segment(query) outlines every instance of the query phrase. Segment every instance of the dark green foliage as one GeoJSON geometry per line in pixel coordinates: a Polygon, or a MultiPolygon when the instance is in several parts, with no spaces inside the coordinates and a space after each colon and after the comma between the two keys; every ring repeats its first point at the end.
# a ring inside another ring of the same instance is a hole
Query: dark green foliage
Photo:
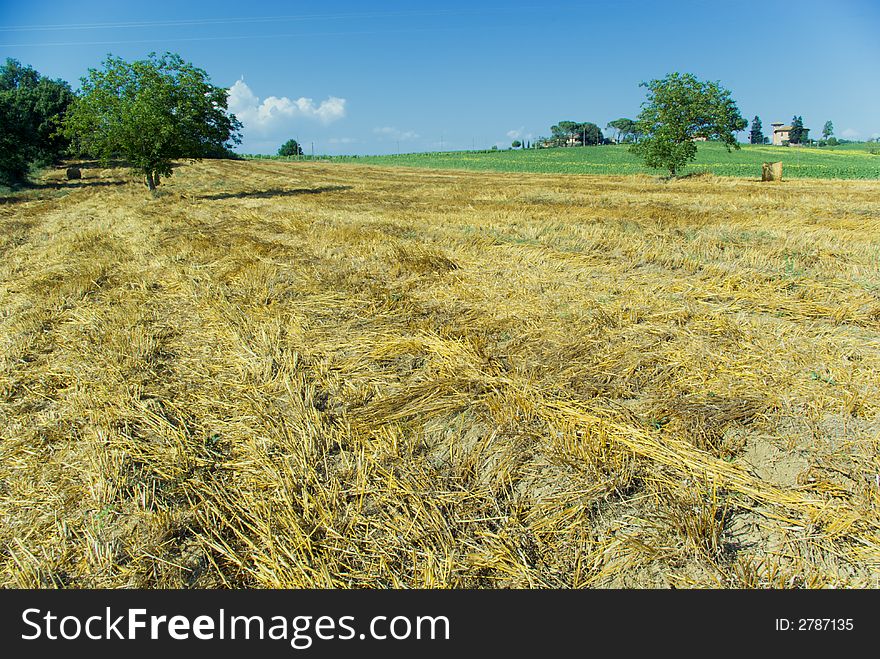
{"type": "Polygon", "coordinates": [[[750,133],[750,144],[765,144],[765,137],[762,131],[762,123],[759,117],[756,115],[752,121],[750,133]]]}
{"type": "Polygon", "coordinates": [[[0,93],[0,184],[11,185],[21,181],[25,178],[31,158],[29,150],[22,148],[21,134],[26,123],[20,108],[8,94],[0,93]]]}
{"type": "Polygon", "coordinates": [[[568,146],[570,142],[577,138],[574,137],[574,132],[579,124],[577,122],[565,120],[567,121],[560,121],[558,124],[551,127],[551,138],[553,146],[568,146]]]}
{"type": "Polygon", "coordinates": [[[514,140],[512,143],[512,148],[519,148],[522,146],[522,142],[518,140],[514,140]]]}
{"type": "Polygon", "coordinates": [[[637,134],[636,128],[637,126],[637,122],[631,119],[625,118],[620,118],[608,123],[606,128],[612,128],[617,131],[617,135],[615,139],[617,143],[633,141],[637,134]]]}
{"type": "Polygon", "coordinates": [[[832,121],[829,120],[825,122],[822,133],[824,139],[827,140],[833,135],[834,129],[832,121]]]}
{"type": "Polygon", "coordinates": [[[202,158],[207,159],[243,160],[242,156],[237,153],[230,148],[222,144],[218,145],[206,145],[202,158]]]}
{"type": "Polygon", "coordinates": [[[551,127],[551,142],[553,146],[576,146],[595,145],[602,144],[603,138],[602,132],[596,124],[589,122],[560,121],[558,124],[551,127]]]}
{"type": "Polygon", "coordinates": [[[303,156],[303,151],[297,140],[290,139],[279,148],[278,155],[287,157],[294,156],[303,156]]]}
{"type": "Polygon", "coordinates": [[[697,151],[695,137],[717,140],[723,143],[727,149],[739,149],[734,133],[742,130],[749,124],[741,115],[729,92],[716,82],[704,82],[689,74],[672,73],[662,79],[640,84],[648,89],[648,95],[638,119],[637,130],[642,135],[639,142],[630,147],[632,152],[640,156],[648,167],[666,169],[674,177],[687,163],[695,158],[697,151]]]}
{"type": "Polygon", "coordinates": [[[791,129],[789,133],[789,144],[800,144],[806,141],[807,135],[803,125],[803,121],[801,116],[794,116],[792,120],[791,129]]]}
{"type": "Polygon", "coordinates": [[[7,59],[5,64],[0,70],[0,183],[10,185],[23,182],[32,164],[48,164],[58,159],[68,146],[68,141],[57,132],[62,116],[74,98],[67,82],[45,78],[29,66],[22,66],[17,60],[7,59]]]}
{"type": "Polygon", "coordinates": [[[227,90],[211,84],[206,72],[186,62],[177,54],[167,53],[161,56],[151,53],[147,59],[130,63],[109,55],[101,70],[90,69],[87,77],[83,78],[81,95],[73,105],[65,121],[65,131],[78,151],[106,161],[120,155],[142,176],[150,189],[155,190],[161,176],[171,176],[174,161],[180,159],[196,160],[217,155],[240,141],[241,123],[227,111],[227,90]]]}

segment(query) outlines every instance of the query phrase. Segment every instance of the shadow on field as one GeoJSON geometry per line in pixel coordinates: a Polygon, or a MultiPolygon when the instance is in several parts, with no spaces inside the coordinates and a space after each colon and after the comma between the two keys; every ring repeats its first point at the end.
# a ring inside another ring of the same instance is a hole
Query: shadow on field
{"type": "Polygon", "coordinates": [[[33,197],[18,196],[8,195],[0,195],[0,205],[5,204],[13,204],[37,200],[37,198],[33,197]]]}
{"type": "Polygon", "coordinates": [[[708,179],[713,177],[713,172],[706,170],[699,170],[697,171],[689,172],[685,174],[678,175],[672,178],[680,179],[684,180],[691,179],[699,179],[704,178],[708,179]]]}
{"type": "Polygon", "coordinates": [[[81,179],[74,180],[35,184],[28,186],[29,189],[42,189],[55,190],[68,188],[113,186],[126,185],[128,181],[117,180],[81,179]]]}
{"type": "Polygon", "coordinates": [[[282,189],[270,189],[266,190],[234,192],[211,194],[198,196],[197,199],[216,200],[239,198],[267,198],[293,196],[312,194],[320,194],[329,192],[349,190],[353,186],[324,186],[316,188],[282,189]]]}
{"type": "Polygon", "coordinates": [[[21,186],[7,194],[0,194],[0,204],[12,204],[33,201],[41,201],[58,197],[52,193],[68,191],[72,188],[83,188],[126,185],[127,181],[81,180],[41,183],[31,183],[21,186]]]}
{"type": "Polygon", "coordinates": [[[72,163],[72,165],[81,169],[96,169],[117,168],[130,167],[129,163],[124,160],[116,159],[114,160],[110,160],[105,163],[98,161],[83,161],[72,163]]]}

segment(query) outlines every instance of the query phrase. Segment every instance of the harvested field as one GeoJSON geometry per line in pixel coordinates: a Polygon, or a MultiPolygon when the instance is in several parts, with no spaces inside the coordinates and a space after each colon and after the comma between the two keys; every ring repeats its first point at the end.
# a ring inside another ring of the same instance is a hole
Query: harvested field
{"type": "Polygon", "coordinates": [[[82,168],[83,179],[67,181],[64,167],[46,173],[47,189],[0,202],[0,586],[32,587],[879,587],[880,559],[880,198],[876,182],[803,180],[774,184],[708,175],[667,182],[649,176],[595,177],[392,169],[340,164],[212,161],[180,167],[154,200],[121,169],[82,168]]]}

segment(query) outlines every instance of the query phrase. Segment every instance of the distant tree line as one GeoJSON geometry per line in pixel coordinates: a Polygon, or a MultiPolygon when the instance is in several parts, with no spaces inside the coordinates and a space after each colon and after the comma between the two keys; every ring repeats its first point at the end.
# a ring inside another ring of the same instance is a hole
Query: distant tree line
{"type": "Polygon", "coordinates": [[[303,151],[299,143],[294,139],[290,139],[281,146],[278,151],[278,155],[286,157],[301,156],[303,155],[303,151]]]}
{"type": "Polygon", "coordinates": [[[551,127],[551,137],[540,137],[533,146],[544,148],[553,147],[564,147],[598,145],[607,143],[601,129],[593,122],[579,122],[566,120],[559,122],[551,127]]]}
{"type": "Polygon", "coordinates": [[[589,146],[637,142],[641,134],[638,128],[638,124],[634,119],[620,118],[608,123],[605,128],[614,132],[612,137],[606,136],[597,124],[591,122],[561,121],[551,127],[551,137],[538,137],[533,143],[514,143],[512,147],[534,148],[589,146]]]}
{"type": "MultiPolygon", "coordinates": [[[[809,138],[809,130],[803,126],[803,117],[799,115],[794,115],[791,122],[791,129],[788,134],[788,139],[783,144],[827,146],[834,146],[846,143],[850,140],[842,140],[834,137],[834,131],[833,122],[829,120],[825,122],[822,132],[822,139],[817,141],[809,138]]],[[[756,115],[752,121],[749,136],[749,143],[754,145],[767,144],[771,142],[770,138],[763,134],[761,118],[756,115]]]]}

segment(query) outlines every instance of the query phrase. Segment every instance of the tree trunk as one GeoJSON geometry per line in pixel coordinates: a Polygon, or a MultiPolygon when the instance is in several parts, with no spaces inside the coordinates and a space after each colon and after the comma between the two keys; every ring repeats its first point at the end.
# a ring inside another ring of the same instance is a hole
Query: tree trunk
{"type": "Polygon", "coordinates": [[[147,186],[151,192],[155,190],[157,184],[154,177],[152,170],[148,170],[145,174],[145,182],[147,186]]]}

